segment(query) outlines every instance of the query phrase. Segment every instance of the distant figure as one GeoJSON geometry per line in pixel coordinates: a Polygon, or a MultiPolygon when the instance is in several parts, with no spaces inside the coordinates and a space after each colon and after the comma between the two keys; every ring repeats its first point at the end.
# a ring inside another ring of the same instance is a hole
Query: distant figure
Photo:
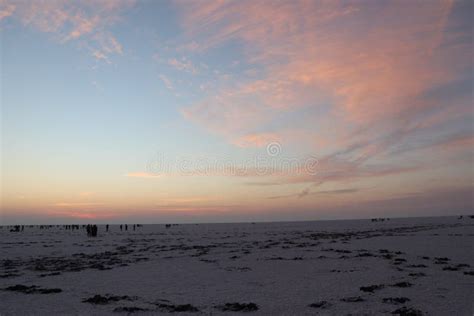
{"type": "Polygon", "coordinates": [[[110,231],[109,230],[109,225],[107,223],[106,228],[106,232],[110,231]]]}
{"type": "Polygon", "coordinates": [[[122,223],[120,226],[120,230],[122,231],[122,223]]]}
{"type": "Polygon", "coordinates": [[[88,224],[87,227],[87,236],[92,237],[96,237],[97,235],[98,230],[97,225],[92,225],[88,224]]]}
{"type": "Polygon", "coordinates": [[[171,224],[166,224],[165,226],[166,228],[170,228],[171,226],[171,224]]]}
{"type": "Polygon", "coordinates": [[[91,228],[91,236],[93,237],[97,237],[98,228],[97,225],[93,225],[91,228]]]}
{"type": "Polygon", "coordinates": [[[134,232],[136,229],[136,225],[134,223],[133,228],[134,232]]]}
{"type": "Polygon", "coordinates": [[[125,225],[125,231],[129,230],[128,229],[128,225],[126,223],[125,225]]]}

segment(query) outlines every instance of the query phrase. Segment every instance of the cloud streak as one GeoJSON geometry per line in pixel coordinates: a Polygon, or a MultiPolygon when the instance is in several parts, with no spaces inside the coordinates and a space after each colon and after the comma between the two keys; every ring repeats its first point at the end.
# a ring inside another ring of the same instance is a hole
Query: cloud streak
{"type": "Polygon", "coordinates": [[[109,30],[120,20],[120,15],[135,4],[135,0],[119,0],[115,1],[107,0],[85,1],[48,0],[30,1],[16,1],[4,0],[2,4],[2,8],[0,12],[0,20],[5,20],[14,19],[22,24],[38,31],[53,34],[55,39],[62,43],[74,41],[78,42],[80,47],[82,47],[89,51],[92,56],[99,60],[110,62],[110,56],[123,54],[123,47],[109,30]]]}
{"type": "Polygon", "coordinates": [[[273,199],[292,198],[296,197],[298,198],[302,198],[313,195],[334,195],[347,194],[356,193],[360,191],[359,189],[355,188],[340,189],[332,190],[325,190],[315,191],[311,192],[309,188],[307,188],[296,194],[282,195],[268,197],[268,199],[273,199]]]}
{"type": "MultiPolygon", "coordinates": [[[[463,118],[454,114],[464,112],[473,119],[468,100],[458,93],[449,98],[449,103],[430,97],[430,93],[440,87],[447,87],[461,80],[472,82],[471,76],[465,77],[467,69],[472,69],[472,56],[466,52],[472,51],[472,40],[464,40],[472,28],[459,26],[470,22],[453,19],[456,4],[452,1],[434,1],[417,3],[397,2],[363,2],[345,3],[309,1],[288,1],[274,2],[258,1],[210,2],[181,3],[182,22],[194,44],[191,53],[205,53],[237,41],[244,44],[242,52],[247,64],[263,69],[258,78],[239,77],[182,111],[184,117],[223,137],[240,148],[264,146],[274,136],[264,130],[273,128],[278,117],[311,109],[318,115],[312,117],[315,125],[326,123],[337,127],[337,133],[329,134],[324,141],[333,151],[321,158],[321,172],[316,176],[294,176],[273,183],[334,181],[415,172],[422,169],[420,165],[392,163],[389,154],[394,152],[407,154],[433,145],[460,133],[472,133],[472,127],[452,133],[453,125],[463,118]],[[431,143],[423,139],[436,132],[442,139],[431,143]],[[382,158],[389,162],[381,163],[382,158]]],[[[468,139],[457,143],[465,149],[470,145],[468,139]]],[[[294,144],[302,139],[293,139],[294,144]]],[[[289,128],[300,128],[295,124],[289,128]]]]}

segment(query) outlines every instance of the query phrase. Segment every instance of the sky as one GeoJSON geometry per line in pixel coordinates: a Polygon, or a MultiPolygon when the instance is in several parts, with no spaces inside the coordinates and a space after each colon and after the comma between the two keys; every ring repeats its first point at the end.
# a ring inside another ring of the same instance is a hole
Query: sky
{"type": "Polygon", "coordinates": [[[100,0],[80,1],[48,0],[23,1],[0,0],[1,90],[1,195],[0,224],[33,223],[139,223],[268,221],[452,215],[472,213],[474,204],[473,1],[204,1],[100,0]]]}

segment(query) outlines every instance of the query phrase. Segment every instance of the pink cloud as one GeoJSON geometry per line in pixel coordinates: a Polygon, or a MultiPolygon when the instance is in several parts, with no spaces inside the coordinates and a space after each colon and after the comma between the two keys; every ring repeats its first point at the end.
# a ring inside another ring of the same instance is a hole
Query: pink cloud
{"type": "Polygon", "coordinates": [[[191,61],[184,58],[181,60],[179,60],[175,58],[172,58],[168,60],[168,64],[181,71],[185,71],[193,74],[197,74],[198,72],[197,68],[191,61]]]}
{"type": "MultiPolygon", "coordinates": [[[[388,158],[389,153],[398,150],[404,152],[423,148],[424,144],[412,141],[418,136],[444,126],[449,121],[461,118],[461,111],[472,117],[471,105],[466,106],[460,98],[454,97],[448,102],[426,97],[431,91],[455,82],[465,70],[472,66],[472,56],[465,53],[472,51],[472,43],[445,44],[457,37],[446,30],[453,5],[453,1],[434,1],[418,3],[395,2],[355,3],[289,1],[270,4],[264,1],[213,2],[185,3],[180,6],[183,24],[193,42],[191,51],[203,53],[234,40],[243,44],[243,53],[248,64],[263,68],[258,78],[235,78],[208,93],[207,97],[182,111],[183,116],[240,147],[260,146],[268,140],[253,133],[256,129],[263,130],[284,113],[296,112],[306,108],[315,109],[314,113],[323,113],[324,117],[313,116],[314,125],[320,125],[323,119],[331,133],[318,134],[314,141],[333,151],[323,157],[319,175],[286,177],[275,182],[336,181],[414,172],[423,167],[416,165],[388,165],[381,167],[379,160],[388,158]]],[[[292,140],[297,142],[310,137],[299,137],[292,140]]],[[[294,125],[284,128],[289,130],[300,128],[294,125]]],[[[276,134],[282,134],[282,130],[276,130],[276,134]]]]}
{"type": "MultiPolygon", "coordinates": [[[[439,46],[452,2],[426,2],[420,5],[401,3],[379,3],[376,19],[371,5],[360,2],[349,6],[335,3],[305,2],[285,2],[270,6],[263,2],[234,2],[207,2],[194,5],[187,3],[182,8],[184,24],[192,35],[201,40],[201,45],[209,49],[230,40],[243,40],[250,60],[265,66],[267,75],[263,78],[222,90],[184,112],[186,117],[212,127],[217,116],[227,123],[230,116],[241,122],[240,112],[247,112],[251,108],[259,123],[266,121],[264,116],[274,116],[275,110],[268,114],[268,108],[292,109],[310,104],[318,94],[324,94],[334,100],[340,113],[348,120],[361,125],[384,119],[397,117],[401,114],[431,105],[415,100],[425,91],[436,85],[453,80],[456,71],[440,60],[444,52],[439,46]],[[208,116],[205,108],[212,112],[216,116],[208,116]],[[341,28],[354,23],[358,23],[353,27],[341,28]]],[[[470,64],[470,59],[464,57],[455,63],[470,64]]],[[[231,130],[236,123],[228,125],[231,130]]],[[[247,125],[245,119],[241,123],[247,125]]]]}
{"type": "Polygon", "coordinates": [[[59,203],[55,203],[54,206],[59,207],[91,207],[104,205],[104,203],[92,202],[57,202],[59,203]]]}
{"type": "Polygon", "coordinates": [[[76,219],[88,219],[92,220],[105,219],[115,218],[116,214],[107,212],[100,211],[96,212],[90,211],[79,210],[75,211],[50,211],[47,213],[49,216],[56,217],[64,217],[76,219]]]}
{"type": "Polygon", "coordinates": [[[76,15],[69,18],[73,21],[74,27],[70,32],[65,39],[66,40],[75,39],[92,32],[98,25],[100,21],[100,19],[97,15],[89,19],[82,16],[78,14],[76,14],[76,15]]]}
{"type": "Polygon", "coordinates": [[[459,148],[463,149],[467,148],[472,150],[474,147],[474,136],[472,135],[461,135],[463,136],[453,138],[439,145],[448,148],[459,148]]]}
{"type": "Polygon", "coordinates": [[[168,77],[163,74],[160,74],[159,77],[164,84],[167,89],[170,90],[174,90],[174,86],[172,82],[168,77]]]}
{"type": "Polygon", "coordinates": [[[3,19],[8,17],[12,15],[15,10],[16,6],[13,4],[6,3],[6,1],[5,0],[1,0],[0,3],[1,8],[0,9],[0,21],[3,19]]]}
{"type": "Polygon", "coordinates": [[[281,139],[277,134],[271,133],[257,133],[255,134],[248,134],[238,138],[233,141],[233,142],[236,146],[245,148],[246,147],[261,147],[266,146],[272,142],[281,141],[281,139]]]}
{"type": "Polygon", "coordinates": [[[100,51],[93,51],[92,54],[92,56],[98,60],[102,60],[108,62],[106,63],[110,63],[110,62],[109,58],[105,54],[100,51]]]}
{"type": "Polygon", "coordinates": [[[124,11],[133,6],[135,1],[131,0],[125,0],[113,1],[105,0],[77,2],[72,2],[64,0],[54,0],[46,1],[42,0],[34,1],[21,1],[21,2],[6,0],[4,4],[6,8],[0,15],[2,17],[10,16],[18,20],[23,24],[39,31],[53,34],[56,39],[60,42],[79,41],[81,47],[87,48],[93,56],[100,60],[108,61],[109,55],[123,53],[122,47],[115,37],[108,31],[109,27],[113,25],[119,21],[119,17],[124,11]]]}

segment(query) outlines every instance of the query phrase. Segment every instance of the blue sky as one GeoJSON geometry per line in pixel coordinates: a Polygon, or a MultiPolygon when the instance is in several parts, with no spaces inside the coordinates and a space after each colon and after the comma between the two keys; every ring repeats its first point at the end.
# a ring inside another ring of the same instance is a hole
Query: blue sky
{"type": "Polygon", "coordinates": [[[389,216],[447,215],[472,211],[473,156],[472,63],[472,2],[430,1],[416,4],[402,1],[329,3],[294,1],[231,1],[227,2],[199,1],[5,1],[0,2],[2,117],[2,222],[121,221],[202,221],[277,220],[389,216]],[[276,156],[269,152],[270,145],[277,149],[276,156]],[[442,203],[434,203],[439,196],[445,197],[442,203]],[[317,160],[317,171],[309,168],[317,160]]]}

